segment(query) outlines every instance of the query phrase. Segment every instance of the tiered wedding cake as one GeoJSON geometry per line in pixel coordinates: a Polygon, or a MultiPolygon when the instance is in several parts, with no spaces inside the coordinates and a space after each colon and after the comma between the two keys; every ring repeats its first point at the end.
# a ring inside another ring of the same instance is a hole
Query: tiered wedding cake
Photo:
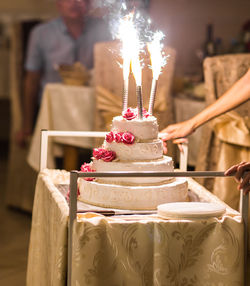
{"type": "MultiPolygon", "coordinates": [[[[137,118],[137,111],[129,108],[123,116],[118,116],[113,119],[111,132],[106,135],[102,148],[97,148],[93,150],[93,161],[89,164],[83,164],[80,171],[95,171],[99,172],[118,171],[163,171],[167,172],[174,171],[172,159],[163,155],[163,146],[162,142],[158,137],[158,126],[156,118],[144,112],[143,121],[137,118]]],[[[80,200],[90,204],[105,207],[121,209],[140,210],[147,210],[156,209],[159,204],[170,202],[187,201],[188,188],[186,180],[182,178],[151,177],[111,178],[95,178],[79,179],[80,200]]]]}

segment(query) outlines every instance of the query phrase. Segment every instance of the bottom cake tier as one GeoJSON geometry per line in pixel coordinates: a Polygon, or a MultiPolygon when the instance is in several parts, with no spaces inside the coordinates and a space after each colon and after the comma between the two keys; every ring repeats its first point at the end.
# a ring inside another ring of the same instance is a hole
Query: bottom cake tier
{"type": "Polygon", "coordinates": [[[89,204],[108,208],[134,210],[152,210],[156,209],[158,205],[170,202],[182,202],[188,200],[188,185],[186,179],[182,178],[178,178],[174,181],[166,184],[145,186],[131,186],[99,183],[94,181],[86,181],[83,179],[79,179],[79,187],[80,193],[79,200],[89,204]]]}

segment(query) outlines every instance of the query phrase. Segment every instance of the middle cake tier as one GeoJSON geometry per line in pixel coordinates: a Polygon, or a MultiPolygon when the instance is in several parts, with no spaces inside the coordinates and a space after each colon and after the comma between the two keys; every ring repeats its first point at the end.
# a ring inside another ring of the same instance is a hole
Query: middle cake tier
{"type": "Polygon", "coordinates": [[[121,160],[122,161],[135,161],[152,160],[161,159],[163,156],[163,145],[162,140],[158,139],[148,142],[137,142],[133,144],[129,145],[121,143],[117,143],[115,142],[109,143],[105,140],[103,145],[103,149],[104,148],[108,150],[114,151],[116,154],[117,159],[121,160]]]}
{"type": "MultiPolygon", "coordinates": [[[[130,171],[137,172],[145,171],[166,172],[173,172],[174,170],[172,158],[164,155],[161,159],[149,161],[119,161],[105,162],[102,160],[98,160],[94,159],[92,164],[92,168],[98,172],[106,172],[119,171],[126,172],[130,171]]],[[[118,177],[120,178],[112,177],[107,178],[98,178],[98,182],[123,184],[126,185],[134,185],[138,184],[142,185],[153,184],[157,184],[172,181],[174,178],[158,177],[118,177]]]]}

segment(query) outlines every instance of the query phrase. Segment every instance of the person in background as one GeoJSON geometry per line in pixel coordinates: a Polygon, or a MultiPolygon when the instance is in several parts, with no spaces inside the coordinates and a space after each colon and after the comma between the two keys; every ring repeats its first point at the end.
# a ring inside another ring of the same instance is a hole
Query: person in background
{"type": "Polygon", "coordinates": [[[250,96],[250,68],[233,86],[218,99],[212,104],[196,115],[188,120],[178,123],[170,125],[165,128],[161,131],[162,139],[164,143],[164,152],[167,153],[167,148],[166,141],[171,140],[177,144],[182,143],[187,141],[186,137],[194,132],[197,128],[201,126],[210,120],[224,113],[229,111],[243,103],[249,100],[250,96]]]}
{"type": "Polygon", "coordinates": [[[67,64],[71,65],[79,61],[83,66],[89,70],[93,69],[93,48],[95,43],[103,41],[107,41],[111,39],[108,28],[100,18],[93,18],[89,17],[91,5],[91,0],[56,0],[57,9],[60,15],[59,17],[48,22],[40,24],[33,29],[30,36],[25,65],[25,69],[26,73],[24,81],[23,116],[22,128],[16,133],[16,141],[19,146],[25,146],[28,139],[32,133],[35,120],[41,101],[42,93],[44,88],[47,83],[58,82],[62,81],[55,67],[61,64],[67,64]]]}
{"type": "Polygon", "coordinates": [[[233,175],[234,175],[236,180],[239,184],[238,185],[238,190],[243,189],[243,193],[245,194],[249,193],[250,189],[250,162],[242,162],[238,164],[233,166],[226,171],[225,174],[226,176],[233,175]]]}

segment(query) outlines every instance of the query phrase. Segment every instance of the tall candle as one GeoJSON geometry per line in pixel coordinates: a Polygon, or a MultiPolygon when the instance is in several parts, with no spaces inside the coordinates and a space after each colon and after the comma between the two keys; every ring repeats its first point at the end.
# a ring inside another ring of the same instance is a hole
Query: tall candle
{"type": "Polygon", "coordinates": [[[137,100],[138,116],[140,120],[143,120],[143,107],[142,90],[142,81],[141,79],[142,73],[139,58],[140,57],[136,57],[132,59],[132,70],[135,78],[136,84],[136,92],[137,100]]]}
{"type": "Polygon", "coordinates": [[[155,101],[157,86],[157,82],[162,68],[166,63],[166,58],[163,54],[162,51],[163,45],[162,47],[161,41],[164,37],[164,35],[161,31],[157,31],[154,35],[151,43],[148,43],[148,49],[150,53],[152,70],[153,77],[150,96],[149,105],[148,111],[150,115],[152,115],[155,101]]]}
{"type": "Polygon", "coordinates": [[[142,88],[139,84],[138,86],[136,86],[137,103],[138,109],[138,118],[141,120],[143,120],[143,107],[142,92],[142,88]]]}
{"type": "Polygon", "coordinates": [[[128,83],[128,78],[126,79],[124,79],[123,94],[123,104],[122,108],[123,112],[126,112],[128,107],[128,87],[129,81],[128,83]]]}
{"type": "Polygon", "coordinates": [[[154,78],[153,77],[151,88],[150,98],[149,102],[149,106],[148,111],[149,115],[152,115],[153,113],[153,111],[155,99],[157,87],[157,80],[154,78]]]}

